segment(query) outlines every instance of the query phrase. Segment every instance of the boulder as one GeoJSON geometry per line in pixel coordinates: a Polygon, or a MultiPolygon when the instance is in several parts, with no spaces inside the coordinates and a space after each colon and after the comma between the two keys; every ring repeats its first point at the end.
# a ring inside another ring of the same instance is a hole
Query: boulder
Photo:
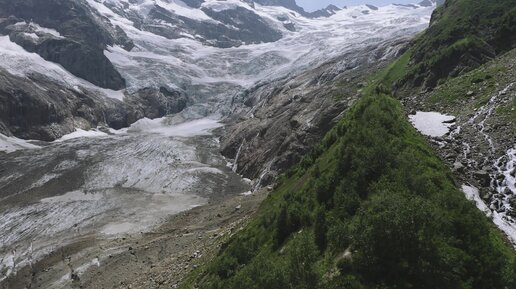
{"type": "Polygon", "coordinates": [[[465,168],[463,164],[460,162],[456,162],[453,164],[453,168],[455,172],[456,171],[460,173],[463,173],[465,168]]]}
{"type": "Polygon", "coordinates": [[[474,178],[478,180],[482,187],[487,187],[489,186],[491,181],[491,177],[489,173],[487,171],[483,170],[478,170],[480,171],[475,171],[473,174],[474,178]]]}

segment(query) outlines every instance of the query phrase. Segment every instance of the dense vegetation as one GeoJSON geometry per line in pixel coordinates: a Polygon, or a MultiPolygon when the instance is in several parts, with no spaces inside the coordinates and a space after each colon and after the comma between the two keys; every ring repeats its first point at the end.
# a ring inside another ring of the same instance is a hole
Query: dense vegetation
{"type": "Polygon", "coordinates": [[[456,76],[465,71],[475,68],[496,56],[515,47],[516,43],[516,0],[447,0],[444,5],[436,9],[432,17],[430,27],[421,35],[414,40],[411,47],[411,62],[413,66],[404,79],[403,83],[409,82],[414,85],[432,87],[436,86],[439,81],[451,76],[456,76]]]}
{"type": "Polygon", "coordinates": [[[303,161],[286,175],[263,205],[257,218],[225,244],[218,255],[207,267],[199,269],[184,287],[211,288],[270,288],[516,288],[516,272],[515,255],[489,221],[456,187],[448,171],[414,129],[406,121],[399,103],[380,88],[359,100],[343,119],[303,161]]]}

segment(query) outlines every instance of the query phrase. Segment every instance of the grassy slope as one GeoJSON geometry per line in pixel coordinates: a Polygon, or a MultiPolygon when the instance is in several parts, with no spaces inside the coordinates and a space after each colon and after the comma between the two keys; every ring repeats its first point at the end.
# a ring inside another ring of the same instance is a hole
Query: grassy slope
{"type": "Polygon", "coordinates": [[[403,79],[404,83],[409,82],[416,86],[425,85],[433,88],[440,81],[450,76],[455,76],[476,67],[488,61],[494,56],[516,47],[516,0],[447,0],[446,4],[438,8],[434,13],[430,27],[413,41],[411,48],[411,68],[403,79]]]}
{"type": "Polygon", "coordinates": [[[284,178],[263,205],[257,218],[246,228],[234,236],[209,265],[198,270],[186,284],[185,288],[452,288],[515,288],[514,252],[508,247],[483,214],[474,207],[455,186],[448,171],[418,134],[408,123],[397,101],[382,93],[373,93],[362,98],[344,118],[306,158],[284,178]]]}

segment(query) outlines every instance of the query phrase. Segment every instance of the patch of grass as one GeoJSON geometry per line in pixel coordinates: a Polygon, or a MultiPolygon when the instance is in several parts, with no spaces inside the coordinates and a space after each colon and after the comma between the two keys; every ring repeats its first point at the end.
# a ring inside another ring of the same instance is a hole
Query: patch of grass
{"type": "Polygon", "coordinates": [[[447,0],[444,5],[436,9],[433,15],[430,27],[422,34],[415,38],[411,45],[412,54],[411,61],[413,65],[404,78],[403,82],[418,86],[435,87],[440,80],[460,74],[464,71],[473,69],[490,60],[496,55],[512,49],[516,44],[516,0],[499,0],[495,1],[489,0],[447,0]]]}
{"type": "Polygon", "coordinates": [[[409,63],[412,54],[413,53],[409,50],[402,55],[395,61],[385,69],[380,71],[374,78],[376,83],[374,84],[378,85],[380,84],[389,87],[401,79],[406,75],[408,69],[409,63]]]}
{"type": "Polygon", "coordinates": [[[473,103],[475,109],[486,103],[497,89],[496,83],[499,81],[499,77],[507,73],[507,68],[501,65],[487,65],[457,77],[449,79],[433,91],[428,101],[429,104],[434,105],[442,105],[452,107],[459,109],[466,104],[473,103]],[[469,91],[473,94],[468,95],[469,91]]]}
{"type": "Polygon", "coordinates": [[[496,112],[496,115],[507,120],[508,121],[506,122],[511,124],[512,130],[514,132],[516,132],[516,98],[513,98],[512,101],[511,101],[504,105],[499,107],[496,112]]]}

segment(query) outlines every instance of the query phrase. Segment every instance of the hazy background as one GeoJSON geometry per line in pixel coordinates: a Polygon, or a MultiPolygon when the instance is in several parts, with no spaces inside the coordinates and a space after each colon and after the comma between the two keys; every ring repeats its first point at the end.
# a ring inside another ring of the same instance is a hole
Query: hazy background
{"type": "Polygon", "coordinates": [[[369,4],[377,6],[388,5],[386,4],[396,3],[400,4],[417,3],[422,0],[296,0],[299,6],[303,7],[306,11],[313,11],[322,8],[324,8],[330,4],[333,4],[339,7],[356,5],[363,4],[369,4]]]}

